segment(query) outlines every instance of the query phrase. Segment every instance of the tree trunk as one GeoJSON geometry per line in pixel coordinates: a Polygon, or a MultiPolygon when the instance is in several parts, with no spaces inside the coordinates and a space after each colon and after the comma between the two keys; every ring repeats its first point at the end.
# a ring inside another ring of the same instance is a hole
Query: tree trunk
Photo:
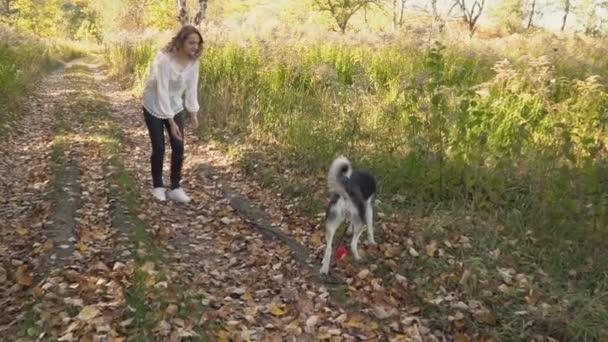
{"type": "Polygon", "coordinates": [[[567,0],[565,2],[564,14],[561,29],[562,33],[564,31],[566,23],[570,10],[570,2],[571,1],[567,0]]]}
{"type": "Polygon", "coordinates": [[[532,2],[532,6],[527,25],[527,29],[530,29],[531,25],[532,27],[532,22],[535,11],[536,0],[533,0],[532,2]]]}
{"type": "Polygon", "coordinates": [[[187,9],[186,0],[178,0],[178,10],[179,8],[178,16],[178,20],[182,26],[188,23],[188,14],[187,9]]]}
{"type": "Polygon", "coordinates": [[[393,31],[396,31],[397,27],[397,0],[393,0],[392,3],[392,17],[393,31]]]}
{"type": "Polygon", "coordinates": [[[404,12],[405,5],[407,0],[401,0],[401,5],[399,18],[399,22],[398,24],[400,28],[403,24],[404,12]]]}
{"type": "Polygon", "coordinates": [[[3,5],[0,13],[7,16],[11,14],[11,10],[10,6],[11,0],[4,0],[3,3],[3,5]]]}
{"type": "Polygon", "coordinates": [[[208,0],[199,0],[199,8],[197,13],[194,19],[194,25],[198,26],[201,24],[205,17],[207,6],[207,4],[208,0]]]}

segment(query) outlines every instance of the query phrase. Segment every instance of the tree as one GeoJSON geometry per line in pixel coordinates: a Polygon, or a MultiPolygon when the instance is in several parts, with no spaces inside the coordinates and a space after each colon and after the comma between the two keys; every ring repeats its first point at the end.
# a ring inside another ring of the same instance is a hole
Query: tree
{"type": "Polygon", "coordinates": [[[0,9],[0,14],[4,16],[8,16],[15,13],[16,12],[12,7],[11,5],[16,1],[13,0],[2,0],[1,5],[2,6],[0,9]]]}
{"type": "Polygon", "coordinates": [[[535,15],[537,2],[536,0],[532,0],[531,3],[531,8],[528,15],[528,22],[526,28],[529,29],[531,28],[534,15],[535,15]]]}
{"type": "Polygon", "coordinates": [[[392,0],[392,21],[393,29],[396,30],[397,28],[402,26],[403,24],[405,5],[408,0],[392,0]]]}
{"type": "Polygon", "coordinates": [[[463,19],[467,25],[471,36],[472,36],[477,28],[477,23],[483,11],[485,4],[485,0],[474,0],[472,5],[468,6],[466,0],[456,0],[455,5],[459,6],[462,11],[463,19]]]}
{"type": "Polygon", "coordinates": [[[363,8],[377,2],[374,0],[314,0],[316,7],[320,10],[329,12],[336,22],[337,25],[342,33],[346,33],[347,26],[349,21],[353,15],[363,8]]]}
{"type": "Polygon", "coordinates": [[[563,32],[565,28],[567,20],[571,10],[571,1],[569,0],[559,0],[560,3],[564,11],[564,16],[563,14],[561,30],[563,32]]]}
{"type": "Polygon", "coordinates": [[[598,36],[604,28],[606,24],[606,17],[601,15],[601,12],[605,12],[608,7],[608,1],[604,0],[581,0],[575,9],[582,21],[584,34],[590,36],[598,36]]]}
{"type": "MultiPolygon", "coordinates": [[[[205,17],[207,6],[208,0],[199,0],[199,5],[198,10],[192,21],[195,26],[199,26],[202,22],[205,17]]],[[[183,25],[189,22],[187,6],[186,5],[186,0],[178,0],[178,18],[179,22],[183,25]]]]}

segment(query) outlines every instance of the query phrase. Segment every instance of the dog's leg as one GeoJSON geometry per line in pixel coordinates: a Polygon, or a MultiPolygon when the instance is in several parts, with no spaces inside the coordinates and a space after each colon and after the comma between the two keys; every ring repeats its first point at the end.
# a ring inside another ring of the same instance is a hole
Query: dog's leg
{"type": "Polygon", "coordinates": [[[358,220],[353,224],[354,228],[354,233],[353,237],[351,241],[351,251],[353,255],[356,260],[360,260],[361,258],[358,252],[358,242],[362,233],[364,229],[362,222],[358,220]]]}
{"type": "Polygon", "coordinates": [[[325,234],[326,236],[326,246],[324,256],[322,262],[322,266],[319,273],[327,274],[329,270],[329,267],[332,255],[332,242],[336,231],[339,226],[343,220],[344,216],[339,209],[338,211],[330,211],[326,218],[326,230],[325,234]]]}
{"type": "Polygon", "coordinates": [[[376,245],[376,242],[374,238],[373,217],[373,196],[366,201],[366,221],[368,236],[368,241],[367,239],[368,244],[372,245],[376,245]]]}

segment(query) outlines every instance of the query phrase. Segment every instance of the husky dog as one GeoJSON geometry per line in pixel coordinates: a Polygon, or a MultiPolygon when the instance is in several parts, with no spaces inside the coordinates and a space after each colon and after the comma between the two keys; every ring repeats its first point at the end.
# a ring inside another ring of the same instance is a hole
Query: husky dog
{"type": "Polygon", "coordinates": [[[376,191],[376,182],[374,177],[369,173],[353,169],[349,160],[345,157],[341,156],[332,161],[328,174],[328,186],[332,196],[326,210],[326,247],[320,272],[327,275],[332,254],[332,243],[336,230],[345,219],[351,221],[347,232],[353,234],[350,249],[355,259],[360,261],[360,256],[357,249],[358,241],[366,224],[368,233],[368,244],[375,245],[373,223],[373,210],[372,206],[376,191]]]}

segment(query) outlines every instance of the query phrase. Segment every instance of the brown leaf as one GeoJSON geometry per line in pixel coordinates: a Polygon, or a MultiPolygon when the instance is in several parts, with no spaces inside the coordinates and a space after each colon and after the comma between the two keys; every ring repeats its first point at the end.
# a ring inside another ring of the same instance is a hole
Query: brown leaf
{"type": "Polygon", "coordinates": [[[19,265],[17,269],[16,274],[16,278],[18,283],[23,286],[27,286],[31,285],[33,281],[32,277],[27,274],[26,273],[26,266],[24,265],[19,265]]]}
{"type": "Polygon", "coordinates": [[[525,298],[528,304],[531,305],[536,305],[540,298],[540,293],[536,290],[532,289],[529,291],[529,295],[525,296],[525,298]]]}
{"type": "Polygon", "coordinates": [[[484,311],[482,312],[477,314],[476,317],[478,321],[479,322],[488,325],[495,326],[497,323],[497,317],[495,313],[488,311],[484,311]]]}
{"type": "Polygon", "coordinates": [[[459,333],[455,335],[455,342],[469,342],[470,340],[469,336],[465,334],[464,334],[459,333]]]}
{"type": "Polygon", "coordinates": [[[35,297],[40,298],[44,295],[44,290],[41,288],[37,286],[33,288],[32,287],[32,292],[35,297]]]}
{"type": "Polygon", "coordinates": [[[47,240],[42,246],[42,250],[46,252],[47,252],[53,249],[54,245],[53,241],[51,240],[47,240]]]}

